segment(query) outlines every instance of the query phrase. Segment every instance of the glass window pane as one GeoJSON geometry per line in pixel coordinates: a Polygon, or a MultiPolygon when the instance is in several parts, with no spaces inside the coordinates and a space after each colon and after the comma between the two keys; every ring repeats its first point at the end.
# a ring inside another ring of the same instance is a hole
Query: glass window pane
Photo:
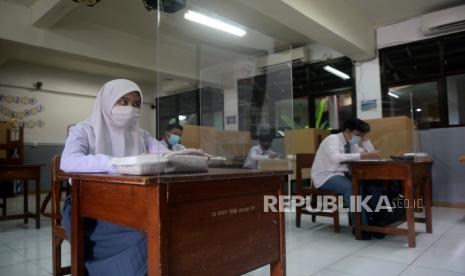
{"type": "Polygon", "coordinates": [[[411,104],[413,108],[414,119],[419,125],[423,125],[440,121],[438,99],[438,87],[437,82],[428,82],[424,83],[401,86],[390,87],[388,91],[388,96],[391,108],[390,113],[391,116],[399,116],[403,115],[411,117],[411,104]],[[412,98],[412,104],[409,102],[412,98]]]}
{"type": "Polygon", "coordinates": [[[315,98],[315,108],[316,112],[315,116],[316,124],[315,128],[332,129],[337,129],[341,128],[344,121],[349,118],[353,117],[352,106],[352,100],[351,93],[349,90],[348,92],[330,96],[326,96],[320,97],[315,98]]]}
{"type": "Polygon", "coordinates": [[[460,75],[452,76],[447,77],[447,97],[448,101],[449,123],[451,125],[460,125],[465,124],[465,74],[460,75]]]}
{"type": "Polygon", "coordinates": [[[295,128],[306,128],[310,127],[309,124],[309,114],[308,97],[303,97],[301,98],[297,98],[293,99],[293,103],[294,117],[295,128]]]}

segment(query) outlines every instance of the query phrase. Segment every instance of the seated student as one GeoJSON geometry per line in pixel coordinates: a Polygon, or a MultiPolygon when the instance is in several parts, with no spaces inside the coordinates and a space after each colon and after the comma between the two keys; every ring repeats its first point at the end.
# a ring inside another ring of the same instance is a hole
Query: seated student
{"type": "Polygon", "coordinates": [[[273,137],[270,133],[270,135],[262,135],[258,137],[258,145],[252,147],[249,152],[246,160],[243,166],[244,168],[257,169],[259,160],[264,160],[273,159],[278,157],[277,153],[270,149],[271,145],[273,141],[273,137]]]}
{"type": "MultiPolygon", "coordinates": [[[[341,162],[364,159],[380,159],[380,154],[365,136],[370,130],[370,125],[359,119],[347,119],[343,125],[343,132],[330,135],[323,140],[318,149],[315,158],[311,171],[311,177],[316,188],[320,188],[333,191],[343,196],[344,206],[349,206],[349,201],[352,194],[352,183],[349,166],[341,162]]],[[[375,206],[382,190],[382,183],[372,182],[363,182],[360,189],[363,197],[369,194],[373,196],[370,202],[375,206]]],[[[361,216],[361,224],[369,224],[369,219],[366,212],[362,209],[361,216]]],[[[371,239],[371,233],[363,233],[362,239],[371,239]]],[[[351,220],[354,221],[352,212],[350,212],[351,220]]],[[[383,236],[374,234],[380,238],[383,236]]]]}
{"type": "Polygon", "coordinates": [[[161,142],[164,146],[168,148],[169,150],[176,151],[184,150],[186,147],[180,143],[181,138],[183,133],[183,128],[181,125],[175,124],[170,124],[165,128],[164,138],[161,142]]]}
{"type": "MultiPolygon", "coordinates": [[[[93,110],[88,119],[75,125],[69,129],[69,133],[61,159],[60,168],[66,172],[93,172],[116,173],[115,167],[110,164],[110,158],[138,155],[144,153],[155,153],[168,152],[170,151],[144,130],[139,128],[139,116],[142,99],[141,89],[132,81],[121,79],[117,79],[106,83],[102,88],[97,96],[93,110]]],[[[86,219],[84,224],[85,256],[85,265],[90,276],[101,275],[147,275],[147,258],[146,237],[143,231],[129,228],[103,221],[86,219]]],[[[67,236],[71,237],[71,204],[69,196],[65,202],[63,210],[63,221],[67,236]]]]}

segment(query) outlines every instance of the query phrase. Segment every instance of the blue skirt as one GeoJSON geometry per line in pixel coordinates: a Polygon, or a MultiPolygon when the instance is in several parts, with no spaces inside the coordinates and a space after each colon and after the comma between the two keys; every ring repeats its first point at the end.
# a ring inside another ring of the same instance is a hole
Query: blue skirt
{"type": "MultiPolygon", "coordinates": [[[[84,244],[85,266],[89,275],[108,276],[132,276],[143,276],[147,274],[147,247],[146,236],[143,231],[125,227],[107,222],[90,219],[84,219],[84,244]]],[[[67,236],[71,239],[71,199],[69,196],[65,201],[63,209],[63,225],[66,231],[67,236]]]]}

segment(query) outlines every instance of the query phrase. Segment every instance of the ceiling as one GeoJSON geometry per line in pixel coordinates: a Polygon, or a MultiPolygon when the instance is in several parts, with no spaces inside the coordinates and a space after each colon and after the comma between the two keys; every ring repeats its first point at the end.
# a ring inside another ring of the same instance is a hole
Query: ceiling
{"type": "Polygon", "coordinates": [[[155,41],[157,30],[164,34],[182,40],[220,46],[222,48],[249,54],[261,50],[273,48],[281,48],[290,43],[294,45],[303,45],[311,42],[307,37],[277,22],[273,19],[245,7],[240,1],[214,0],[193,0],[187,1],[189,9],[198,11],[220,17],[244,28],[254,35],[248,35],[240,38],[196,24],[191,23],[183,18],[185,12],[179,11],[174,14],[162,13],[159,30],[156,29],[156,11],[151,13],[146,10],[141,0],[103,0],[93,7],[80,6],[73,10],[67,17],[92,23],[135,35],[143,38],[155,41]]]}
{"type": "MultiPolygon", "coordinates": [[[[94,8],[81,5],[66,15],[66,19],[91,23],[156,42],[156,32],[160,31],[159,39],[163,40],[165,36],[170,38],[170,42],[182,43],[186,41],[193,43],[200,43],[205,46],[205,52],[212,56],[216,55],[229,56],[234,58],[243,54],[249,55],[268,49],[285,47],[290,44],[294,47],[313,43],[308,37],[282,24],[262,13],[257,12],[243,4],[244,0],[187,0],[190,9],[199,11],[206,10],[233,22],[237,25],[247,26],[246,31],[254,34],[239,38],[195,24],[190,23],[183,19],[183,11],[176,14],[162,14],[160,28],[156,30],[156,13],[151,13],[146,10],[141,0],[101,0],[94,8]]],[[[59,53],[32,51],[28,49],[22,49],[16,45],[7,45],[9,51],[3,51],[12,59],[48,65],[65,68],[77,68],[89,73],[114,76],[124,75],[136,80],[153,82],[153,71],[126,67],[120,64],[116,65],[101,61],[87,60],[77,57],[72,57],[59,53]],[[44,60],[44,54],[49,57],[44,60]],[[72,62],[76,66],[69,66],[72,62]]],[[[345,0],[357,9],[360,15],[367,18],[375,27],[389,24],[430,12],[465,3],[465,0],[345,0]]],[[[6,1],[26,6],[32,6],[38,0],[6,0],[6,1]]],[[[169,78],[174,76],[165,76],[169,78]]]]}
{"type": "Polygon", "coordinates": [[[345,0],[355,7],[359,11],[360,15],[364,16],[376,26],[380,26],[387,25],[424,14],[463,4],[465,4],[465,0],[345,0]]]}
{"type": "MultiPolygon", "coordinates": [[[[81,72],[91,74],[115,78],[122,77],[131,79],[135,81],[139,81],[149,83],[154,83],[156,79],[153,71],[121,65],[83,57],[37,47],[29,46],[4,40],[0,40],[0,60],[5,61],[16,61],[48,66],[81,72]]],[[[173,76],[160,73],[160,79],[169,78],[173,76]]]]}

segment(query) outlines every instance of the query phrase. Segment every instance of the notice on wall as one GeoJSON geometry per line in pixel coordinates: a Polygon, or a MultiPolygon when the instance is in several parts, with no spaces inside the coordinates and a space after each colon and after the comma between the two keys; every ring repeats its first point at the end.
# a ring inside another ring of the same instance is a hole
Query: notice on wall
{"type": "Polygon", "coordinates": [[[377,107],[377,101],[376,99],[373,99],[369,100],[362,100],[361,103],[361,110],[362,112],[371,111],[375,111],[377,107]]]}

